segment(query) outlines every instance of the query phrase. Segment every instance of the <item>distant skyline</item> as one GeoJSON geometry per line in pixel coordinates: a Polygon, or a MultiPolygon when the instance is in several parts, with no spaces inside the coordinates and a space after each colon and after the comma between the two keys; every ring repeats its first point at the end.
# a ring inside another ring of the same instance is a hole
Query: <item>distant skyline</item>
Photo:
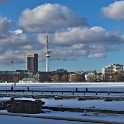
{"type": "Polygon", "coordinates": [[[46,40],[46,34],[48,30],[49,36],[49,47],[51,52],[50,56],[49,69],[51,71],[59,69],[65,69],[69,71],[81,71],[94,70],[101,71],[103,67],[112,64],[120,64],[124,65],[124,0],[19,0],[0,0],[0,70],[11,70],[26,69],[26,53],[31,51],[33,52],[37,52],[39,56],[39,71],[45,71],[45,55],[44,55],[46,40]]]}

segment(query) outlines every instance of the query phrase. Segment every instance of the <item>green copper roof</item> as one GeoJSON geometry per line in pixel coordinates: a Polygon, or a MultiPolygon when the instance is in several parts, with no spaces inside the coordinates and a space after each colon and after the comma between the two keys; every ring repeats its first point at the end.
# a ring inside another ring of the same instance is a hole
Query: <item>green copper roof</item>
{"type": "Polygon", "coordinates": [[[28,81],[35,82],[37,80],[35,78],[29,77],[27,78],[23,78],[22,81],[28,81]]]}

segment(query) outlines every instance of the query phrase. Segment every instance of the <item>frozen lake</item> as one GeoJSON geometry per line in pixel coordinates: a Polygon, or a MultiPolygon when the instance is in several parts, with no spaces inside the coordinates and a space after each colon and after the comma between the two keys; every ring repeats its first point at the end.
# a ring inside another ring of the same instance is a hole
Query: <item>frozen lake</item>
{"type": "Polygon", "coordinates": [[[10,89],[12,85],[15,89],[27,89],[27,87],[30,87],[31,89],[48,90],[52,90],[50,89],[55,90],[75,90],[75,88],[78,88],[80,90],[85,90],[87,88],[90,90],[101,91],[99,90],[110,91],[124,91],[124,82],[84,82],[80,83],[0,83],[0,89],[10,89]]]}
{"type": "MultiPolygon", "coordinates": [[[[87,87],[88,89],[88,91],[118,91],[123,93],[118,94],[114,93],[109,95],[109,97],[115,96],[124,97],[124,82],[108,82],[104,83],[100,82],[95,83],[89,82],[91,83],[85,83],[81,82],[83,83],[15,83],[17,84],[11,83],[0,83],[0,90],[2,90],[11,89],[12,85],[15,90],[21,89],[22,90],[27,90],[28,86],[30,90],[46,90],[53,91],[51,90],[64,91],[74,91],[77,89],[76,88],[80,91],[85,91],[87,87]]],[[[44,101],[45,101],[45,106],[53,106],[57,107],[58,106],[74,108],[91,108],[107,110],[124,110],[123,101],[111,101],[107,102],[102,99],[100,100],[88,100],[78,101],[78,99],[63,99],[59,100],[44,98],[41,99],[44,101]]],[[[82,116],[81,117],[82,113],[68,112],[60,112],[52,111],[49,113],[39,114],[42,115],[65,117],[72,117],[88,119],[94,119],[111,121],[122,122],[123,124],[124,120],[124,116],[122,115],[118,115],[102,114],[94,115],[94,113],[87,113],[90,115],[86,116],[82,116]]],[[[39,118],[19,117],[3,115],[0,115],[0,117],[1,123],[8,124],[8,122],[11,123],[15,124],[18,122],[25,124],[27,123],[34,124],[34,123],[38,124],[43,123],[48,124],[53,123],[72,124],[70,123],[79,124],[84,123],[82,122],[76,122],[60,120],[55,120],[39,118]]],[[[35,92],[10,92],[0,92],[0,94],[17,94],[32,95],[30,94],[37,95],[68,95],[72,96],[73,95],[78,96],[82,96],[85,94],[79,93],[74,93],[76,94],[68,93],[55,93],[49,92],[49,93],[35,92]]],[[[108,96],[108,94],[102,93],[103,94],[99,93],[97,95],[100,96],[108,96]]],[[[88,93],[84,95],[90,96],[88,95],[96,96],[96,94],[93,93],[91,94],[88,93]]],[[[0,98],[0,101],[10,99],[8,98],[0,98]]],[[[84,124],[87,124],[85,121],[84,124]]],[[[31,99],[33,98],[29,98],[27,99],[31,99]]]]}
{"type": "Polygon", "coordinates": [[[76,122],[70,121],[58,120],[46,119],[40,118],[36,118],[22,117],[14,116],[0,115],[0,123],[3,124],[9,124],[7,123],[14,124],[59,124],[57,123],[62,124],[73,124],[71,123],[76,124],[93,124],[89,122],[88,123],[84,122],[76,122]]]}
{"type": "MultiPolygon", "coordinates": [[[[107,83],[99,82],[83,82],[81,83],[0,83],[0,90],[11,90],[11,88],[12,86],[14,90],[22,90],[26,91],[28,88],[32,91],[39,90],[39,92],[15,92],[15,94],[31,94],[38,95],[42,94],[49,95],[53,94],[53,95],[76,95],[80,96],[85,95],[95,95],[97,94],[95,92],[104,91],[107,93],[99,93],[96,95],[102,96],[108,96],[108,92],[121,92],[119,93],[112,93],[109,95],[116,96],[123,96],[124,94],[124,82],[105,82],[107,83]],[[88,91],[95,91],[93,92],[95,93],[91,93],[83,94],[83,91],[87,91],[85,90],[88,89],[88,91]],[[77,91],[75,90],[78,89],[78,91],[82,91],[82,93],[75,93],[73,94],[73,91],[77,91]],[[70,93],[64,92],[63,94],[60,91],[71,91],[70,93]],[[41,92],[43,91],[50,91],[52,92],[41,92]],[[58,91],[57,93],[51,91],[58,91]]],[[[14,92],[7,92],[8,93],[6,94],[10,94],[14,92]]],[[[0,93],[6,93],[1,91],[0,93]]]]}

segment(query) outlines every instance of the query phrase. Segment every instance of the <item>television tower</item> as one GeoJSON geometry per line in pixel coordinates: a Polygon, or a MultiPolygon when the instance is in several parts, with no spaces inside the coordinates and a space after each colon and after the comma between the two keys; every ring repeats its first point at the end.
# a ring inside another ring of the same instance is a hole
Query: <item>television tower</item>
{"type": "Polygon", "coordinates": [[[46,46],[45,54],[46,58],[46,72],[49,72],[49,61],[50,55],[51,51],[50,53],[49,48],[48,37],[48,33],[47,33],[46,46]]]}

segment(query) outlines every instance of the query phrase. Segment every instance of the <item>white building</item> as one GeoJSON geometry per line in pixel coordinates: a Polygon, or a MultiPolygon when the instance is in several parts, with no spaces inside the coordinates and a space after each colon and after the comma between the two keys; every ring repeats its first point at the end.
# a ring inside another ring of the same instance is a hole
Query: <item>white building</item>
{"type": "Polygon", "coordinates": [[[102,74],[105,75],[111,75],[117,72],[119,73],[123,73],[123,65],[117,64],[111,64],[113,65],[109,65],[104,68],[102,68],[102,74]]]}
{"type": "Polygon", "coordinates": [[[88,78],[89,76],[92,77],[92,78],[95,82],[97,79],[96,74],[97,76],[97,72],[95,71],[87,71],[85,74],[85,81],[88,81],[88,78]]]}

